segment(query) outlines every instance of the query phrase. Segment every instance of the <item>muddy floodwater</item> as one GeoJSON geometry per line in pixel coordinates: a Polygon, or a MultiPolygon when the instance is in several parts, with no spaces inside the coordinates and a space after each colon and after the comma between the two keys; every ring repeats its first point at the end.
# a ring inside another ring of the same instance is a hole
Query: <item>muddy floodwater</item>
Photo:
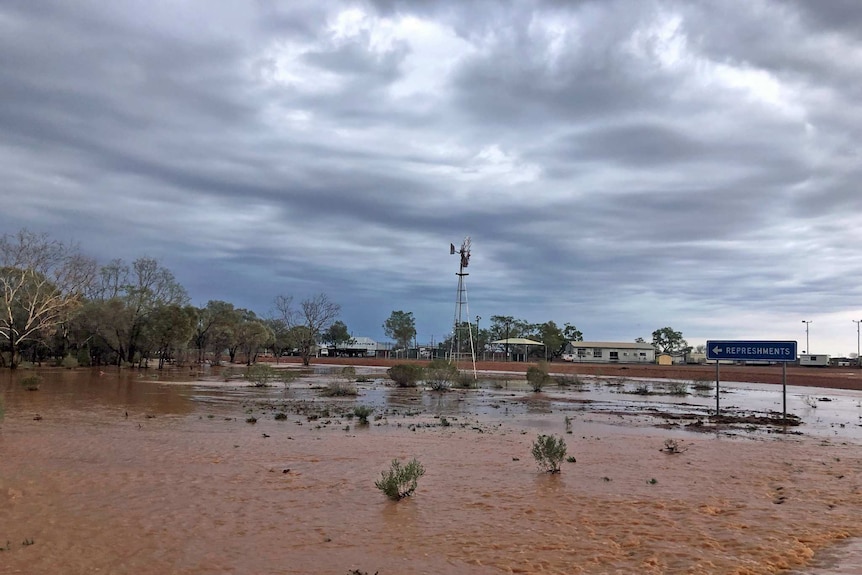
{"type": "Polygon", "coordinates": [[[20,381],[34,372],[0,373],[5,415],[0,424],[0,571],[4,574],[395,574],[849,574],[862,572],[862,391],[788,388],[787,411],[794,419],[782,420],[781,385],[723,384],[718,398],[727,419],[714,420],[715,391],[704,385],[589,377],[564,387],[550,385],[539,394],[527,389],[522,375],[492,374],[477,389],[441,391],[393,388],[383,372],[363,367],[357,396],[327,397],[321,392],[339,376],[334,372],[308,372],[287,385],[253,388],[220,372],[104,370],[42,371],[38,390],[28,390],[20,381]],[[388,501],[373,485],[392,460],[416,458],[427,468],[414,495],[399,502],[388,501]],[[572,458],[555,476],[538,470],[529,450],[538,433],[564,437],[572,458]],[[357,404],[374,408],[367,426],[351,416],[357,404]],[[666,452],[669,439],[679,453],[666,452]]]}

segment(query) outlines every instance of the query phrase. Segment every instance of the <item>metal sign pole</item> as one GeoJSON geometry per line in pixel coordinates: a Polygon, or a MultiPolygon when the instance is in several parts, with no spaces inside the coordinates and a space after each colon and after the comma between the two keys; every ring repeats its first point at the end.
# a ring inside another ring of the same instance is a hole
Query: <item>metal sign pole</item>
{"type": "Polygon", "coordinates": [[[720,373],[719,362],[720,361],[716,360],[716,416],[718,416],[720,407],[719,406],[719,395],[720,373]]]}
{"type": "Polygon", "coordinates": [[[785,425],[787,422],[787,417],[786,394],[786,362],[782,362],[782,383],[783,405],[783,421],[785,425]]]}

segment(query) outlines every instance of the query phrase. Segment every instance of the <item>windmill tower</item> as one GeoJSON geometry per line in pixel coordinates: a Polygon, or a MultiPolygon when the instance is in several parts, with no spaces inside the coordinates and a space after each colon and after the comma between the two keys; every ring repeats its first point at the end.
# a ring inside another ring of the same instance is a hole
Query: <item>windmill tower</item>
{"type": "Polygon", "coordinates": [[[469,311],[465,278],[469,274],[465,271],[469,264],[471,245],[470,237],[468,235],[457,252],[454,244],[450,244],[450,255],[458,254],[460,258],[459,272],[457,273],[458,281],[454,322],[454,329],[452,341],[450,348],[450,358],[456,365],[459,359],[465,358],[468,354],[462,350],[464,342],[463,332],[465,328],[468,334],[469,344],[469,356],[472,360],[474,379],[476,378],[476,357],[472,331],[469,321],[469,311]],[[463,321],[463,316],[468,318],[466,326],[463,321]]]}

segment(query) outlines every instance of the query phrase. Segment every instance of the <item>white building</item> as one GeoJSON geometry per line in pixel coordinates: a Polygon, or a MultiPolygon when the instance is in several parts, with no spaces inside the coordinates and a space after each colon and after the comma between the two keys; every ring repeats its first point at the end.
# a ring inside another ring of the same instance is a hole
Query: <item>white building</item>
{"type": "Polygon", "coordinates": [[[565,352],[562,357],[565,361],[601,363],[654,363],[656,358],[655,348],[649,343],[571,341],[567,344],[565,352]]]}

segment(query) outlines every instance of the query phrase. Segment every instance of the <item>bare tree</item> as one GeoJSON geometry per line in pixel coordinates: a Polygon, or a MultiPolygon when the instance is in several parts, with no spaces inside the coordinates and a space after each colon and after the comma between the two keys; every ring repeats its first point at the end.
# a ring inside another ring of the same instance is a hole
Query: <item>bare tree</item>
{"type": "Polygon", "coordinates": [[[277,309],[288,328],[303,328],[291,330],[302,335],[298,338],[297,345],[304,365],[309,365],[312,352],[323,332],[329,328],[340,312],[340,305],[330,301],[326,295],[322,293],[302,301],[297,308],[294,304],[292,296],[276,296],[275,303],[277,309]]]}
{"type": "Polygon", "coordinates": [[[9,346],[11,352],[9,366],[14,368],[19,364],[18,356],[21,344],[28,341],[37,341],[68,319],[72,313],[80,307],[85,291],[93,280],[96,269],[95,261],[80,254],[76,246],[70,246],[49,238],[46,234],[38,234],[21,229],[16,235],[4,234],[0,239],[0,291],[0,340],[9,346]]]}

